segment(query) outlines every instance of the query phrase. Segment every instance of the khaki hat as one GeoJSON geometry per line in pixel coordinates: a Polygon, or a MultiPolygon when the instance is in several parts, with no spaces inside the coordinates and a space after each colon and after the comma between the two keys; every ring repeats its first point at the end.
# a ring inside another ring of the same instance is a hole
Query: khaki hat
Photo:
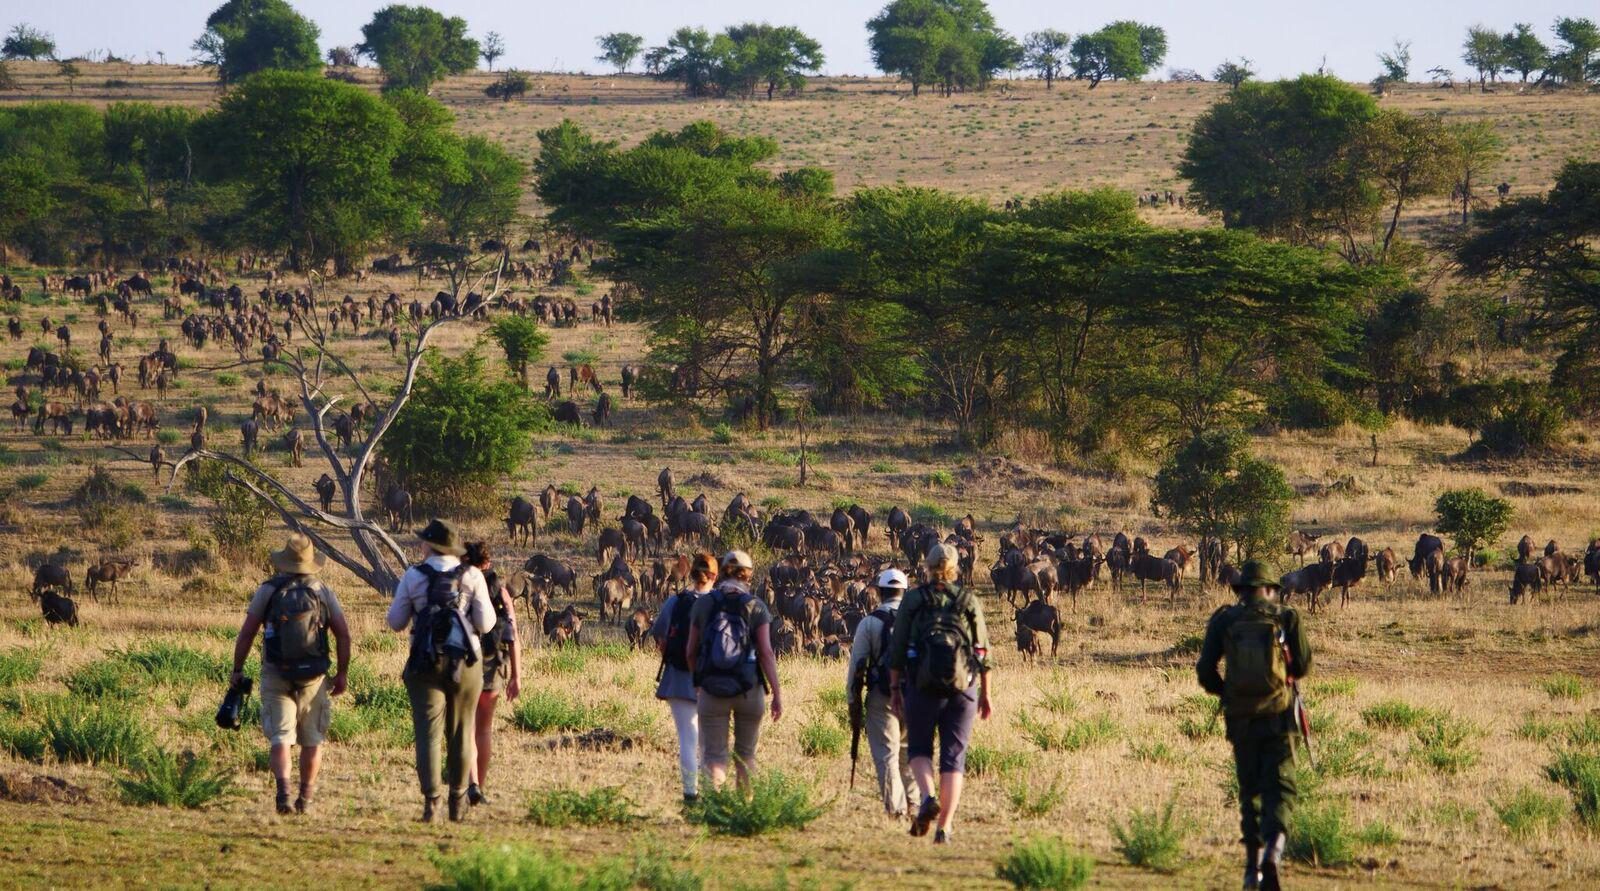
{"type": "Polygon", "coordinates": [[[725,553],[719,561],[723,569],[733,568],[754,569],[753,561],[749,554],[742,550],[735,549],[725,553]]]}
{"type": "Polygon", "coordinates": [[[954,548],[948,547],[943,544],[934,544],[927,552],[924,559],[924,565],[930,569],[942,569],[948,567],[954,567],[958,565],[958,555],[954,548]]]}
{"type": "Polygon", "coordinates": [[[1279,580],[1270,576],[1265,566],[1261,561],[1252,560],[1244,563],[1240,569],[1240,580],[1232,586],[1236,593],[1244,593],[1262,587],[1268,587],[1276,590],[1280,587],[1279,580]]]}
{"type": "Polygon", "coordinates": [[[417,531],[418,537],[439,553],[458,557],[464,554],[466,550],[459,532],[453,524],[445,520],[434,518],[422,529],[417,531]]]}
{"type": "Polygon", "coordinates": [[[292,575],[308,575],[318,573],[326,563],[326,556],[317,552],[310,538],[304,534],[296,532],[289,536],[283,549],[271,552],[269,559],[273,568],[279,572],[292,575]]]}

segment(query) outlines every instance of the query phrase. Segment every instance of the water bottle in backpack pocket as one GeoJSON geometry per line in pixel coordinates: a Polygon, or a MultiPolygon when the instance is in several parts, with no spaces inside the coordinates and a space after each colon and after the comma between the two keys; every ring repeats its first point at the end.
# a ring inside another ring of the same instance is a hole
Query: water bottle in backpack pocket
{"type": "Polygon", "coordinates": [[[695,671],[695,684],[712,697],[727,698],[741,696],[753,688],[758,680],[758,666],[749,625],[746,619],[745,608],[751,595],[742,593],[731,599],[718,592],[712,592],[712,609],[704,629],[695,671]]]}
{"type": "Polygon", "coordinates": [[[308,681],[326,674],[331,665],[328,637],[328,613],[323,599],[306,576],[291,576],[280,581],[278,588],[268,600],[264,618],[263,657],[284,678],[291,681],[308,681]]]}

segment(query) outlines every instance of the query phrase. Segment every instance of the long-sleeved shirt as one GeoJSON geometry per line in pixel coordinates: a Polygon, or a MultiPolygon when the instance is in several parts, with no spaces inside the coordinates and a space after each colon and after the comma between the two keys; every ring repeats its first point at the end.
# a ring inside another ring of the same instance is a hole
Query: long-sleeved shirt
{"type": "Polygon", "coordinates": [[[1305,677],[1311,669],[1312,659],[1311,649],[1298,613],[1294,609],[1282,606],[1264,599],[1257,598],[1246,602],[1220,608],[1213,615],[1209,621],[1196,666],[1198,682],[1202,688],[1213,695],[1222,696],[1225,690],[1225,679],[1218,667],[1224,656],[1224,637],[1229,626],[1252,610],[1275,614],[1282,629],[1288,653],[1287,674],[1293,678],[1305,677]]]}
{"type": "MultiPolygon", "coordinates": [[[[404,630],[427,605],[428,577],[416,566],[407,570],[397,585],[394,597],[386,617],[388,626],[395,631],[404,630]]],[[[495,625],[496,617],[486,582],[480,570],[469,565],[460,575],[460,588],[466,600],[464,612],[474,632],[479,635],[489,632],[495,625]]],[[[433,554],[423,562],[439,572],[450,572],[462,563],[456,556],[433,554]]]]}
{"type": "MultiPolygon", "coordinates": [[[[884,644],[882,631],[883,621],[875,615],[869,614],[860,621],[856,630],[847,667],[846,691],[853,690],[858,666],[869,666],[887,660],[887,653],[882,651],[884,644]]],[[[896,597],[880,603],[873,611],[883,610],[897,614],[903,597],[896,597]]]]}
{"type": "Polygon", "coordinates": [[[891,636],[888,667],[904,672],[907,667],[907,653],[911,640],[922,638],[924,630],[933,622],[933,608],[930,599],[957,596],[961,602],[960,610],[966,615],[977,671],[987,672],[987,654],[989,647],[986,627],[981,607],[976,598],[958,588],[941,583],[936,585],[924,585],[911,590],[905,595],[891,636]]]}

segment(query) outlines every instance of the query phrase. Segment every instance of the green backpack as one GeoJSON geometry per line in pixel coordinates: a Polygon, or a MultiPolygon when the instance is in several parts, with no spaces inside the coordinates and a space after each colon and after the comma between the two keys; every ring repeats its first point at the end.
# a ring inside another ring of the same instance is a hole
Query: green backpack
{"type": "Polygon", "coordinates": [[[962,607],[967,602],[961,589],[946,590],[930,587],[923,590],[924,599],[919,611],[926,614],[925,624],[914,625],[918,636],[910,642],[907,657],[912,666],[911,682],[918,691],[931,697],[946,698],[963,694],[975,677],[975,660],[967,617],[962,607]]]}
{"type": "Polygon", "coordinates": [[[268,630],[263,643],[264,657],[286,680],[307,681],[326,674],[331,664],[328,642],[328,616],[323,599],[315,588],[315,583],[309,576],[297,575],[284,578],[267,602],[265,621],[268,630]]]}
{"type": "Polygon", "coordinates": [[[1288,667],[1282,643],[1281,612],[1252,606],[1245,606],[1244,612],[1224,631],[1223,646],[1226,663],[1223,701],[1227,717],[1268,717],[1282,714],[1293,704],[1288,679],[1288,667]]]}

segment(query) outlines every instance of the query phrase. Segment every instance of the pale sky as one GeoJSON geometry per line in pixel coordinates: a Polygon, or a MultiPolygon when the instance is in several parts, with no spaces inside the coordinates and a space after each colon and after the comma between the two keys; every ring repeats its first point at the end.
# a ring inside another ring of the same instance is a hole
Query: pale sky
{"type": "MultiPolygon", "coordinates": [[[[1374,54],[1398,37],[1413,42],[1412,79],[1426,80],[1425,70],[1441,64],[1465,76],[1460,49],[1467,26],[1482,23],[1506,32],[1516,20],[1531,23],[1544,40],[1554,43],[1548,31],[1558,15],[1594,15],[1593,5],[1575,0],[1524,0],[1511,4],[1481,0],[1333,0],[1167,0],[1129,0],[1099,4],[1034,0],[990,0],[999,25],[1017,36],[1047,26],[1073,34],[1097,28],[1113,18],[1132,18],[1166,28],[1170,50],[1164,67],[1190,67],[1207,74],[1224,58],[1247,56],[1264,77],[1283,77],[1317,69],[1325,55],[1330,71],[1349,80],[1368,80],[1380,71],[1374,54]]],[[[796,25],[823,43],[827,74],[873,74],[864,23],[884,5],[876,0],[809,0],[794,4],[765,4],[727,0],[589,0],[585,2],[541,2],[537,0],[434,0],[423,4],[466,19],[474,37],[495,29],[504,36],[509,54],[495,66],[544,71],[604,71],[607,67],[594,61],[596,34],[620,30],[643,34],[647,46],[659,44],[679,25],[697,25],[713,30],[748,20],[796,25]]],[[[220,0],[3,0],[0,4],[0,29],[22,20],[53,33],[62,56],[85,55],[98,48],[138,62],[164,52],[169,63],[190,59],[189,45],[220,0]]],[[[383,3],[376,0],[290,0],[321,27],[323,47],[359,42],[360,28],[383,3]]]]}

